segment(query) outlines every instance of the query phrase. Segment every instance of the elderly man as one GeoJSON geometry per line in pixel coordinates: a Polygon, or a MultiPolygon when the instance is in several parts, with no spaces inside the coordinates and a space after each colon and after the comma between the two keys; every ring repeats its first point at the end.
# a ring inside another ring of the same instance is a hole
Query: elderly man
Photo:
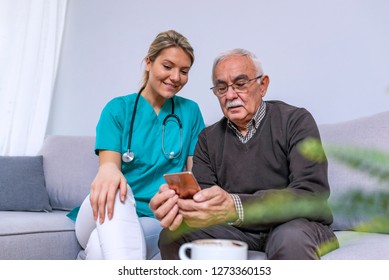
{"type": "Polygon", "coordinates": [[[204,129],[199,137],[194,156],[193,172],[202,188],[192,199],[181,199],[166,185],[162,185],[159,191],[150,202],[150,207],[165,229],[161,233],[159,243],[162,259],[178,259],[178,248],[184,243],[199,239],[214,238],[242,240],[247,243],[250,250],[264,251],[269,259],[318,259],[328,251],[338,247],[338,243],[330,225],[332,221],[332,215],[327,203],[329,192],[326,161],[314,161],[302,155],[299,148],[305,139],[315,138],[320,140],[318,128],[311,114],[305,109],[292,106],[280,101],[263,101],[269,84],[269,77],[264,74],[262,67],[255,55],[243,49],[237,49],[220,54],[215,60],[212,73],[213,86],[212,90],[218,99],[224,116],[220,121],[204,129]]]}

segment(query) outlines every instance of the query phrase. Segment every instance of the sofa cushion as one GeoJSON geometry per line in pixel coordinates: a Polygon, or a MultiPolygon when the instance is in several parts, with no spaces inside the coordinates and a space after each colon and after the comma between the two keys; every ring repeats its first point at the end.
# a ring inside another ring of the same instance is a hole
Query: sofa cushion
{"type": "Polygon", "coordinates": [[[40,259],[42,260],[55,259],[63,260],[68,259],[75,259],[81,248],[77,241],[74,231],[74,223],[65,216],[67,212],[55,210],[49,213],[36,212],[0,211],[0,219],[1,223],[0,230],[0,260],[33,259],[40,259]]]}
{"type": "MultiPolygon", "coordinates": [[[[383,181],[370,175],[366,172],[352,168],[342,163],[331,154],[330,147],[353,147],[365,149],[374,149],[388,153],[389,151],[389,111],[385,112],[354,120],[340,123],[320,125],[319,128],[323,144],[328,156],[328,165],[329,181],[331,189],[330,203],[333,209],[334,219],[333,228],[336,230],[354,230],[359,229],[360,225],[385,214],[368,210],[378,206],[373,204],[380,198],[375,195],[379,192],[389,198],[389,193],[388,182],[383,181]],[[367,207],[370,209],[360,209],[354,212],[351,207],[348,211],[344,211],[347,207],[353,196],[358,197],[358,193],[363,198],[373,198],[372,203],[367,207]]],[[[369,231],[377,231],[377,227],[372,227],[363,229],[369,231]]],[[[387,232],[387,229],[379,232],[387,232]]]]}
{"type": "Polygon", "coordinates": [[[370,233],[347,231],[336,231],[335,233],[337,237],[339,242],[340,248],[330,252],[322,257],[323,260],[389,260],[389,234],[370,233]]]}
{"type": "Polygon", "coordinates": [[[49,197],[45,185],[45,181],[43,169],[43,156],[14,156],[10,157],[6,156],[0,156],[0,210],[27,211],[51,211],[52,209],[49,202],[49,197]]]}
{"type": "Polygon", "coordinates": [[[94,152],[94,148],[95,138],[91,136],[47,136],[40,152],[44,159],[43,164],[46,182],[46,186],[53,209],[69,210],[80,205],[89,192],[90,186],[97,172],[98,166],[98,158],[94,152]]]}
{"type": "MultiPolygon", "coordinates": [[[[365,233],[350,231],[334,231],[339,243],[340,248],[339,248],[328,253],[321,257],[324,260],[388,260],[389,256],[389,234],[369,233],[365,233]]],[[[248,251],[248,260],[266,260],[266,256],[264,252],[254,251],[248,251]]]]}

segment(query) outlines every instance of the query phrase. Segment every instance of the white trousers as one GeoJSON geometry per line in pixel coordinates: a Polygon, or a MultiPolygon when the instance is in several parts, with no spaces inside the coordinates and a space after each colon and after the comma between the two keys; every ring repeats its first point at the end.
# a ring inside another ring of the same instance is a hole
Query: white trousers
{"type": "Polygon", "coordinates": [[[84,248],[86,259],[136,260],[150,259],[159,253],[158,244],[159,234],[161,230],[160,222],[157,219],[146,217],[139,218],[136,213],[135,200],[131,188],[127,185],[127,195],[123,204],[119,197],[119,191],[117,192],[115,200],[113,218],[109,221],[107,217],[102,225],[98,220],[94,221],[92,208],[90,204],[89,196],[87,196],[81,206],[76,220],[75,229],[76,235],[80,245],[84,248]]]}

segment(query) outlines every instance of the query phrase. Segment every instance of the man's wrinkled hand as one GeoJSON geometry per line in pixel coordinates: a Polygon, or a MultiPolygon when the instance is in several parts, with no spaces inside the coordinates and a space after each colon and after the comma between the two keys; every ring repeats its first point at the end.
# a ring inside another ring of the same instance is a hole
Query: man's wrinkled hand
{"type": "Polygon", "coordinates": [[[187,225],[194,228],[207,227],[217,224],[225,223],[229,221],[236,220],[237,215],[233,199],[232,199],[231,195],[218,186],[216,185],[210,188],[204,189],[199,192],[191,199],[186,200],[184,199],[179,199],[178,202],[179,212],[187,225]]]}

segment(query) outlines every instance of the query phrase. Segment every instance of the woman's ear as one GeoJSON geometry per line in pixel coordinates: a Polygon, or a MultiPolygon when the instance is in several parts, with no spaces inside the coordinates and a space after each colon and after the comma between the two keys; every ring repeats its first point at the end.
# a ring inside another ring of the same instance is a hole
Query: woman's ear
{"type": "Polygon", "coordinates": [[[150,71],[151,63],[150,59],[148,58],[150,57],[145,57],[145,69],[146,71],[150,71]]]}

